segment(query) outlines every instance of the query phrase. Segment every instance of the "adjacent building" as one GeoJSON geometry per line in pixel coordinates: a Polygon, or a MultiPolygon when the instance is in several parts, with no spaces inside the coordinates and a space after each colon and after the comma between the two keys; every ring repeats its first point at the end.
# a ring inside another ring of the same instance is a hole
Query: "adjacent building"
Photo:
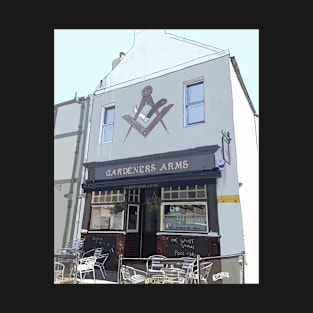
{"type": "Polygon", "coordinates": [[[84,207],[84,195],[81,188],[82,181],[84,180],[84,173],[86,170],[83,166],[84,159],[87,145],[86,142],[88,126],[88,117],[90,113],[90,96],[78,98],[54,105],[54,252],[63,247],[67,242],[79,237],[81,228],[82,218],[84,207]]]}

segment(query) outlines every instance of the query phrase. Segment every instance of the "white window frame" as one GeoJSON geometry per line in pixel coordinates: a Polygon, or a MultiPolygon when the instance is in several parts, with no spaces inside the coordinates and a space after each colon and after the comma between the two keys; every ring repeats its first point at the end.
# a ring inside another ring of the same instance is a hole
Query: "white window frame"
{"type": "Polygon", "coordinates": [[[198,125],[204,123],[205,123],[205,107],[204,88],[204,79],[203,77],[199,77],[185,82],[184,83],[184,127],[188,127],[198,125]],[[188,91],[188,87],[192,85],[199,84],[197,83],[202,83],[203,89],[203,99],[199,101],[190,103],[187,103],[187,99],[188,99],[187,95],[188,91]],[[196,122],[190,123],[188,121],[188,116],[189,110],[190,108],[194,108],[197,106],[202,106],[203,108],[203,120],[200,120],[196,122]]]}
{"type": "Polygon", "coordinates": [[[161,197],[162,201],[177,201],[190,200],[194,200],[207,199],[207,186],[208,185],[205,184],[201,185],[190,185],[176,186],[162,187],[161,190],[161,197]],[[194,197],[190,194],[193,194],[194,192],[194,197]]]}
{"type": "Polygon", "coordinates": [[[109,103],[111,104],[102,105],[101,110],[100,126],[99,133],[99,143],[101,144],[110,143],[113,141],[114,127],[114,122],[105,124],[104,121],[107,108],[108,109],[114,109],[114,121],[115,119],[115,103],[109,103]],[[109,140],[105,141],[103,140],[103,136],[105,129],[106,126],[111,126],[113,127],[112,134],[112,138],[109,140]]]}
{"type": "Polygon", "coordinates": [[[112,203],[115,202],[125,202],[125,198],[126,192],[125,190],[106,190],[102,191],[94,191],[92,192],[92,196],[91,203],[94,204],[112,203]]]}
{"type": "Polygon", "coordinates": [[[140,202],[140,189],[133,189],[128,191],[128,202],[140,202]]]}
{"type": "Polygon", "coordinates": [[[127,211],[126,231],[130,233],[138,232],[139,228],[139,215],[140,205],[136,204],[128,204],[127,211]],[[135,224],[136,224],[135,228],[129,228],[130,212],[130,207],[136,207],[136,215],[135,213],[136,219],[135,224]]]}

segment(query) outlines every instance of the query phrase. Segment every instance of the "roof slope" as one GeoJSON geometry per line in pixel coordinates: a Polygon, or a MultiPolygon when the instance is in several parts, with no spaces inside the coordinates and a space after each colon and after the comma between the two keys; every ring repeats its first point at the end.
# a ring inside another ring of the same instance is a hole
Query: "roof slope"
{"type": "Polygon", "coordinates": [[[111,90],[163,75],[167,73],[223,56],[229,54],[229,50],[223,50],[191,40],[168,33],[164,30],[134,30],[134,43],[132,47],[106,77],[96,86],[95,94],[101,94],[102,92],[111,90]]]}

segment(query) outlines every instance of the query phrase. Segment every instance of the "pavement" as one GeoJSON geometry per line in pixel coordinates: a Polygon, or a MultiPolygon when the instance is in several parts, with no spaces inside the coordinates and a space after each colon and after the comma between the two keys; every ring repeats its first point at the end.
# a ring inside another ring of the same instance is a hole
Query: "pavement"
{"type": "Polygon", "coordinates": [[[81,282],[78,280],[77,280],[79,284],[117,284],[117,271],[114,271],[106,270],[107,275],[106,275],[104,280],[103,277],[99,269],[96,269],[96,278],[95,283],[92,277],[92,274],[87,275],[85,279],[81,282]]]}

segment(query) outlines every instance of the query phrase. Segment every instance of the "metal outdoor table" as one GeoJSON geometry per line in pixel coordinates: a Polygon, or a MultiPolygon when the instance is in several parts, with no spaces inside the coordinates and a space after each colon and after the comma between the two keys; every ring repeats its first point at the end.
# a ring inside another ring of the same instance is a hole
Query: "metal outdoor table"
{"type": "Polygon", "coordinates": [[[64,279],[63,283],[69,283],[76,284],[77,282],[77,265],[79,257],[79,255],[75,253],[73,254],[54,254],[54,261],[56,261],[61,263],[65,265],[64,275],[64,279]]]}

